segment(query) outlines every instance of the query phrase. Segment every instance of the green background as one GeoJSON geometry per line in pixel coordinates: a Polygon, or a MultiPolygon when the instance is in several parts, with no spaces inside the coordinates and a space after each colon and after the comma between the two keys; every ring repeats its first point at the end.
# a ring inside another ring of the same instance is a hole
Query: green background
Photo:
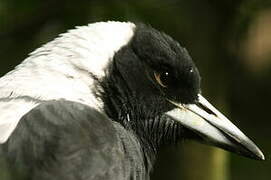
{"type": "MultiPolygon", "coordinates": [[[[255,180],[271,180],[271,166],[270,157],[271,149],[270,134],[271,120],[270,115],[271,85],[270,81],[271,75],[271,0],[172,0],[139,0],[135,1],[129,0],[48,0],[44,1],[32,0],[0,0],[0,76],[11,70],[25,58],[29,53],[43,44],[53,39],[59,34],[78,25],[85,25],[92,22],[113,20],[122,21],[143,22],[169,34],[187,48],[200,70],[202,78],[202,89],[204,96],[226,115],[242,130],[258,144],[266,156],[267,161],[256,161],[245,158],[210,147],[191,142],[181,142],[176,146],[162,148],[151,179],[160,180],[164,179],[175,180],[179,179],[192,180],[255,180]]],[[[8,175],[0,163],[0,176],[3,180],[8,179],[8,175]]]]}

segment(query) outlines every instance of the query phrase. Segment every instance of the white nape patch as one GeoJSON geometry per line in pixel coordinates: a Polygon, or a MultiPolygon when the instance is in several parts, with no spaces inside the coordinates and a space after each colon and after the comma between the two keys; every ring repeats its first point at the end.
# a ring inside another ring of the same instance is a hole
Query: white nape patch
{"type": "Polygon", "coordinates": [[[4,111],[4,113],[0,115],[1,119],[0,124],[0,143],[4,143],[5,142],[16,127],[20,119],[28,112],[36,106],[37,106],[37,104],[33,102],[28,102],[22,99],[18,99],[20,100],[12,100],[8,102],[0,102],[0,108],[1,112],[4,111]],[[10,111],[10,113],[5,112],[7,111],[10,111]]]}
{"type": "Polygon", "coordinates": [[[12,71],[8,73],[0,79],[0,143],[4,143],[16,127],[22,116],[40,103],[39,101],[62,99],[79,102],[88,105],[101,111],[103,104],[100,100],[96,98],[92,89],[94,85],[94,81],[90,75],[90,73],[94,75],[98,78],[103,78],[105,75],[105,70],[112,60],[115,53],[122,47],[126,45],[130,41],[134,34],[135,25],[133,23],[111,22],[100,22],[85,26],[81,26],[62,34],[57,38],[31,53],[29,57],[26,59],[12,71]],[[20,99],[20,97],[30,97],[35,100],[20,99]]]}

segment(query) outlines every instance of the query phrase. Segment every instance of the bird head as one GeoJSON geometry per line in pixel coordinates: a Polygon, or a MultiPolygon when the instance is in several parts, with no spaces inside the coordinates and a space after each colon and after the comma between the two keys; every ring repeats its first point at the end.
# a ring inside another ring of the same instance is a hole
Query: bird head
{"type": "Polygon", "coordinates": [[[123,125],[126,129],[135,133],[145,146],[151,146],[154,150],[162,142],[170,142],[185,136],[184,131],[188,132],[190,138],[213,145],[256,159],[264,159],[264,155],[252,141],[248,138],[232,123],[203,97],[200,87],[200,74],[187,50],[169,36],[149,26],[140,24],[113,22],[101,22],[71,30],[33,52],[30,56],[12,71],[0,79],[0,106],[2,110],[0,116],[0,143],[4,143],[10,135],[23,115],[39,104],[47,100],[64,99],[82,103],[94,108],[103,113],[113,120],[123,125]]]}
{"type": "Polygon", "coordinates": [[[112,62],[107,71],[106,76],[102,79],[101,84],[105,93],[101,93],[107,114],[113,119],[132,129],[137,132],[139,138],[147,139],[155,148],[162,142],[166,141],[170,142],[177,139],[188,137],[201,142],[219,147],[251,158],[264,160],[264,156],[257,146],[247,137],[230,121],[204,98],[201,93],[200,84],[200,74],[192,59],[186,49],[180,46],[180,44],[164,33],[160,32],[149,26],[140,24],[135,27],[133,38],[115,54],[112,62]]]}

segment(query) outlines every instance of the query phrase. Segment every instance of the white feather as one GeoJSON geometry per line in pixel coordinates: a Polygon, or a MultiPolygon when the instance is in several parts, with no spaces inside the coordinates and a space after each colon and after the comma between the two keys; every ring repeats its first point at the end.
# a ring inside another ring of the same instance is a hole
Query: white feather
{"type": "Polygon", "coordinates": [[[57,38],[31,53],[29,57],[26,59],[12,71],[8,73],[0,79],[0,143],[4,143],[8,138],[16,127],[22,116],[28,112],[42,101],[50,100],[63,99],[79,102],[86,104],[97,109],[101,109],[103,105],[101,101],[95,97],[91,89],[93,86],[93,80],[89,73],[91,73],[98,78],[104,77],[106,68],[112,59],[115,52],[125,45],[130,41],[134,34],[135,25],[132,23],[110,22],[101,22],[79,27],[61,35],[57,38]],[[31,101],[20,97],[29,97],[33,98],[31,101]]]}

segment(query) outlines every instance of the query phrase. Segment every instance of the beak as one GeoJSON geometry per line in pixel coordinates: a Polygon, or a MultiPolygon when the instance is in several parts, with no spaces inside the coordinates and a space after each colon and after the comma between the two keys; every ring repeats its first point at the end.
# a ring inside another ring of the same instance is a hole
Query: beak
{"type": "Polygon", "coordinates": [[[169,100],[169,102],[178,107],[166,113],[169,116],[176,121],[177,121],[187,128],[193,131],[199,135],[203,139],[205,143],[213,145],[239,154],[248,157],[259,160],[264,160],[265,158],[263,154],[257,146],[245,135],[230,121],[214,107],[202,96],[199,93],[198,98],[198,102],[195,104],[179,104],[169,100]]]}

